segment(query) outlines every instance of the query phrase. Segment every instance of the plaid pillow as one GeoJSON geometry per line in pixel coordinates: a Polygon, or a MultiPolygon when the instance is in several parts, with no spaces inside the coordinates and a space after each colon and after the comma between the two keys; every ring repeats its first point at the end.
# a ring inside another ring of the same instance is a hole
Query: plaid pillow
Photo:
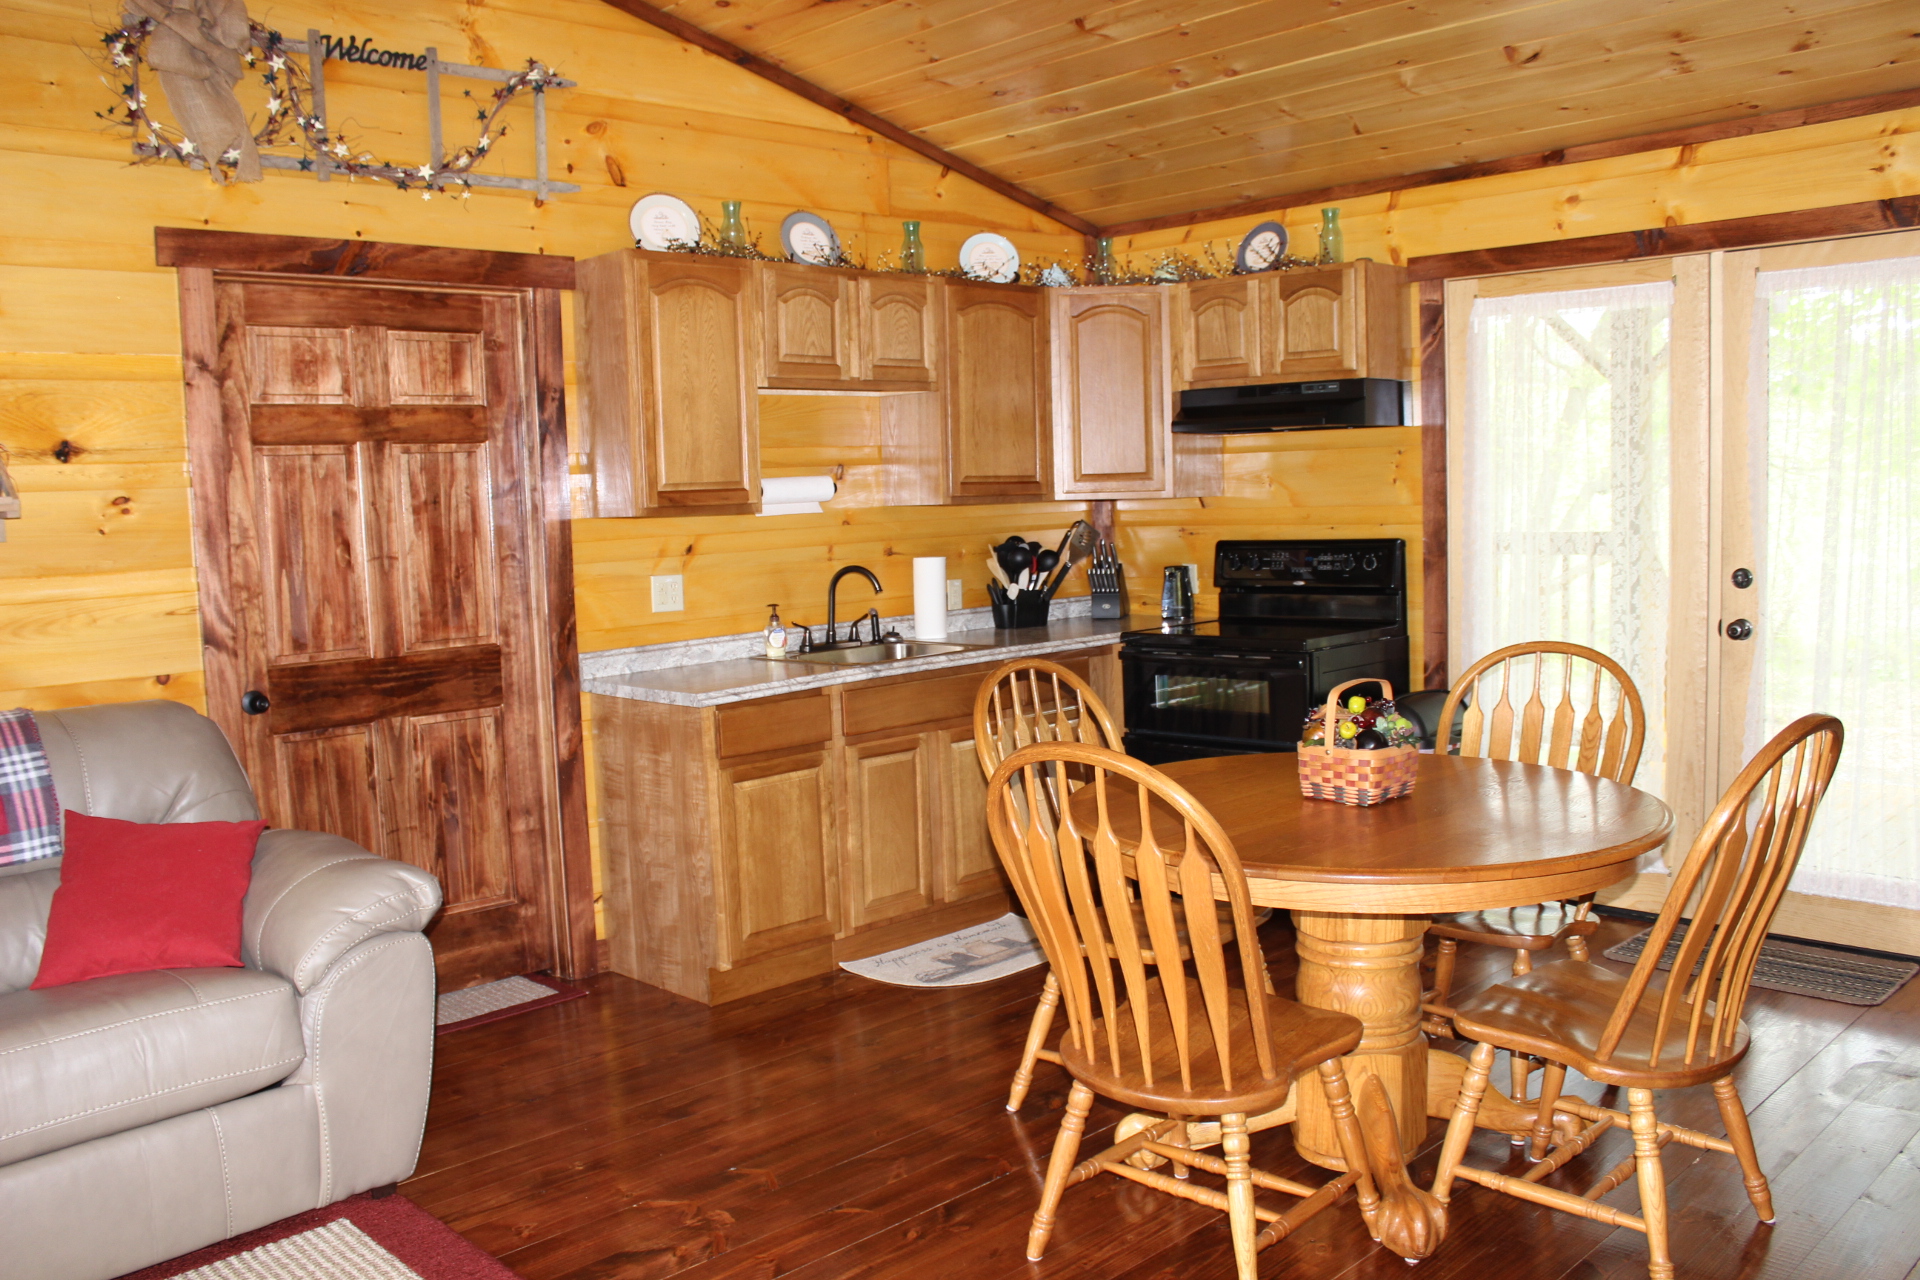
{"type": "Polygon", "coordinates": [[[62,850],[61,808],[57,800],[49,768],[33,714],[25,709],[0,711],[0,867],[61,856],[62,850]]]}

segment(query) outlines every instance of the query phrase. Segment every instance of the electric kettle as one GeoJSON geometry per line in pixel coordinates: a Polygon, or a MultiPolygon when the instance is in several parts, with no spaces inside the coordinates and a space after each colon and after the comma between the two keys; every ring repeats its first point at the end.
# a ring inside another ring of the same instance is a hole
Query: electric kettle
{"type": "Polygon", "coordinates": [[[1163,621],[1191,621],[1193,614],[1193,587],[1187,565],[1164,566],[1161,614],[1163,621]]]}

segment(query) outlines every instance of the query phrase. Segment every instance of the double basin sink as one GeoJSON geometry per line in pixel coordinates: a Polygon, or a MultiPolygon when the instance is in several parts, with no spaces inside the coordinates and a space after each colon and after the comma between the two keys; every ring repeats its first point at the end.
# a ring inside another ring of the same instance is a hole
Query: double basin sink
{"type": "Polygon", "coordinates": [[[820,649],[790,654],[782,658],[763,658],[764,661],[784,663],[808,663],[826,665],[864,665],[964,652],[987,648],[991,646],[926,641],[886,641],[878,643],[831,649],[820,649]]]}

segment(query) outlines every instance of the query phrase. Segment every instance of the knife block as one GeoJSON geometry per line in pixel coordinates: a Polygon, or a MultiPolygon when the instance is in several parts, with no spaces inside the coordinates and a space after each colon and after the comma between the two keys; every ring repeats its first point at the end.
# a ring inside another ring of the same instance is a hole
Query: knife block
{"type": "Polygon", "coordinates": [[[1109,572],[1104,572],[1096,578],[1090,594],[1091,606],[1090,616],[1094,619],[1118,619],[1130,616],[1123,567],[1116,561],[1109,572]]]}

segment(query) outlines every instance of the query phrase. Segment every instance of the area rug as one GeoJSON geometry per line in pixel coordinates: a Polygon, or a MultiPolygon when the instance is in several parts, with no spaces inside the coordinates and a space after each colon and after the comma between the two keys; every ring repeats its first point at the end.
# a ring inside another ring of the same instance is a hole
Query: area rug
{"type": "Polygon", "coordinates": [[[520,1280],[514,1272],[398,1193],[378,1199],[362,1194],[323,1209],[306,1212],[184,1256],[130,1274],[121,1280],[520,1280]]]}
{"type": "Polygon", "coordinates": [[[507,978],[441,995],[437,1001],[437,1034],[446,1034],[584,997],[588,991],[542,974],[531,974],[507,978]]]}
{"type": "MultiPolygon", "coordinates": [[[[1760,988],[1862,1006],[1874,1006],[1883,1003],[1920,969],[1920,963],[1870,956],[1830,948],[1769,938],[1762,946],[1752,984],[1760,988]]],[[[1606,958],[1631,963],[1639,959],[1651,930],[1646,930],[1605,951],[1606,958]]],[[[1676,931],[1657,967],[1670,970],[1684,939],[1684,928],[1676,931]]]]}
{"type": "Polygon", "coordinates": [[[850,972],[882,982],[909,987],[959,987],[989,982],[1044,964],[1045,957],[1026,919],[1010,912],[1000,918],[913,945],[863,959],[843,961],[841,967],[850,972]]]}

